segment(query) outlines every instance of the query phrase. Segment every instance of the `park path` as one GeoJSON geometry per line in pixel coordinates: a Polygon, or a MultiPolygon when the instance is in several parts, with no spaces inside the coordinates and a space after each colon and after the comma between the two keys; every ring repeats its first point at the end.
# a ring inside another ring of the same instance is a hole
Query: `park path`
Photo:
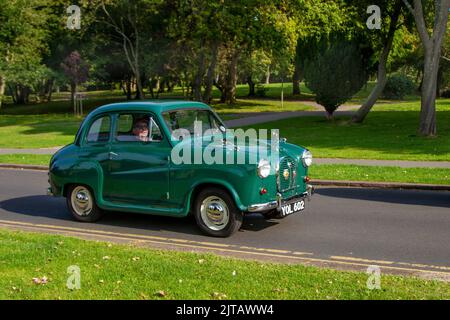
{"type": "MultiPolygon", "coordinates": [[[[406,168],[418,167],[431,168],[450,168],[450,161],[415,161],[393,160],[381,160],[359,159],[321,158],[315,158],[313,163],[320,164],[347,164],[371,166],[392,166],[406,168]]],[[[256,115],[253,113],[247,113],[233,114],[233,116],[238,116],[242,118],[225,121],[226,125],[231,128],[246,126],[280,120],[289,118],[307,116],[323,116],[325,115],[324,111],[287,111],[285,112],[266,112],[256,115]]],[[[45,148],[23,148],[19,149],[7,148],[0,148],[0,155],[11,154],[32,154],[49,155],[55,153],[62,146],[55,146],[57,147],[45,148]]],[[[343,115],[352,115],[353,111],[350,109],[355,106],[348,106],[348,109],[334,112],[336,116],[343,115]]]]}

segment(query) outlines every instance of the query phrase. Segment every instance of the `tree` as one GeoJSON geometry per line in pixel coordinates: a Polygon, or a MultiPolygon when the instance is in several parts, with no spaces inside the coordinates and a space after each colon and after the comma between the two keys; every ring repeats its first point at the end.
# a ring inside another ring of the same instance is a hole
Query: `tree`
{"type": "Polygon", "coordinates": [[[353,20],[354,17],[350,17],[344,6],[338,1],[309,0],[305,1],[293,1],[292,7],[296,21],[298,38],[296,43],[295,54],[293,60],[294,71],[292,77],[292,81],[293,95],[300,95],[300,83],[303,79],[303,73],[306,60],[311,59],[318,54],[318,43],[322,40],[327,38],[332,34],[345,32],[347,20],[353,20]]]}
{"type": "Polygon", "coordinates": [[[123,47],[123,52],[135,78],[137,88],[136,99],[145,99],[144,90],[144,83],[146,79],[142,78],[145,69],[142,60],[149,47],[153,42],[155,37],[158,37],[163,31],[165,27],[160,13],[161,7],[165,2],[161,0],[117,0],[113,1],[103,0],[98,0],[100,9],[97,20],[99,32],[102,32],[106,38],[110,39],[112,35],[116,35],[111,38],[123,47]],[[99,25],[106,26],[103,28],[99,25]]]}
{"type": "Polygon", "coordinates": [[[0,10],[0,108],[7,84],[10,89],[17,99],[16,103],[26,102],[36,75],[44,73],[41,62],[43,52],[46,50],[45,41],[47,34],[45,27],[48,16],[46,10],[44,9],[46,2],[35,0],[17,0],[1,2],[0,10]]]}
{"type": "MultiPolygon", "coordinates": [[[[436,123],[436,108],[435,104],[439,65],[441,57],[441,51],[443,39],[445,35],[449,14],[450,0],[434,0],[434,16],[433,27],[430,34],[426,23],[427,17],[421,0],[414,0],[414,7],[406,0],[402,0],[414,18],[424,51],[424,62],[423,77],[421,89],[421,107],[419,129],[418,131],[420,135],[429,136],[433,136],[437,134],[436,123]]],[[[429,2],[429,9],[433,7],[429,2]]]]}
{"type": "Polygon", "coordinates": [[[368,74],[364,64],[364,59],[356,44],[346,41],[342,41],[336,42],[334,41],[329,44],[325,45],[325,49],[316,57],[306,62],[305,73],[305,79],[307,87],[311,89],[316,95],[316,102],[324,106],[328,119],[332,117],[334,111],[343,103],[349,99],[361,89],[368,79],[368,74]]]}
{"type": "Polygon", "coordinates": [[[89,66],[87,64],[81,57],[78,51],[73,51],[70,55],[66,57],[61,65],[64,71],[65,75],[69,78],[70,82],[71,92],[71,105],[75,112],[75,97],[77,90],[77,86],[87,81],[88,77],[89,66]]]}
{"type": "Polygon", "coordinates": [[[388,28],[380,31],[381,32],[380,43],[382,47],[381,51],[379,55],[377,71],[377,82],[368,97],[352,118],[353,122],[359,123],[363,121],[383,91],[387,80],[387,66],[388,58],[392,48],[394,36],[396,31],[399,27],[399,23],[398,22],[401,14],[402,6],[402,0],[397,0],[393,2],[390,0],[386,1],[384,0],[375,2],[371,0],[369,2],[363,1],[363,8],[369,4],[376,4],[383,8],[383,17],[382,21],[387,21],[388,28]]]}

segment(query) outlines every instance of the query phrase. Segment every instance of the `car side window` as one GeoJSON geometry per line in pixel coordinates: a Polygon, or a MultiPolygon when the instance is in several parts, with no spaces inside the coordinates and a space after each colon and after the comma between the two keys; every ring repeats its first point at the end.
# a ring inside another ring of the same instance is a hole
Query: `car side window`
{"type": "Polygon", "coordinates": [[[111,120],[110,116],[104,116],[99,118],[94,121],[89,129],[88,133],[86,137],[86,142],[88,143],[92,143],[105,142],[109,141],[111,129],[111,120]]]}
{"type": "Polygon", "coordinates": [[[120,114],[117,119],[116,141],[125,142],[158,142],[162,140],[161,130],[152,116],[148,114],[120,114]]]}

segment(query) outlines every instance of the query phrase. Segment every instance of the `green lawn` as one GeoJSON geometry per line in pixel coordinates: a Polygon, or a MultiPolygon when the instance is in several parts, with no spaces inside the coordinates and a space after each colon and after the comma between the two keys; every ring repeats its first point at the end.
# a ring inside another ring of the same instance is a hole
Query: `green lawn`
{"type": "Polygon", "coordinates": [[[35,115],[31,116],[19,115],[15,116],[11,115],[4,115],[0,116],[0,148],[42,148],[47,147],[62,146],[72,142],[82,119],[71,116],[73,115],[55,114],[48,115],[35,115]]]}
{"type": "Polygon", "coordinates": [[[434,168],[408,168],[392,167],[348,165],[312,165],[309,172],[309,176],[313,179],[334,180],[366,181],[385,182],[418,183],[450,185],[450,169],[434,168]]]}
{"type": "Polygon", "coordinates": [[[371,159],[404,160],[429,160],[450,161],[450,99],[442,99],[437,102],[437,124],[438,136],[434,138],[427,138],[416,135],[418,125],[420,102],[404,103],[389,106],[377,105],[368,116],[363,124],[349,124],[350,117],[341,116],[337,117],[333,121],[329,121],[322,117],[299,117],[251,126],[254,128],[279,129],[281,137],[286,137],[292,143],[308,147],[315,157],[325,157],[371,159]]]}
{"type": "Polygon", "coordinates": [[[102,242],[86,241],[67,237],[0,230],[0,299],[219,299],[403,299],[450,299],[450,284],[446,282],[429,281],[407,277],[381,275],[381,290],[370,290],[366,288],[367,277],[366,273],[346,272],[307,266],[264,263],[225,258],[210,254],[200,254],[153,250],[102,242]],[[68,277],[67,268],[73,265],[80,267],[80,290],[69,290],[66,286],[68,277]],[[46,284],[36,284],[32,278],[43,279],[48,279],[46,284]]]}
{"type": "Polygon", "coordinates": [[[51,155],[31,154],[0,154],[0,163],[7,164],[16,164],[39,165],[44,165],[48,166],[50,161],[51,155]]]}

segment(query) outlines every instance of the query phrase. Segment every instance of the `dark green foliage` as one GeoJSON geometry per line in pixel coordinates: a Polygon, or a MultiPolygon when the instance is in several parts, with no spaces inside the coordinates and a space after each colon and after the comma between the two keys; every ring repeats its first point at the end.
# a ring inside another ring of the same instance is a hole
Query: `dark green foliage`
{"type": "Polygon", "coordinates": [[[368,79],[368,73],[366,69],[363,56],[356,45],[345,41],[334,42],[327,46],[313,58],[306,61],[304,73],[306,86],[316,94],[316,102],[324,106],[329,116],[342,104],[348,100],[362,88],[368,79]]]}
{"type": "Polygon", "coordinates": [[[391,99],[402,100],[405,96],[413,93],[415,88],[414,82],[407,76],[402,74],[396,74],[388,77],[387,82],[383,91],[383,97],[387,99],[391,99]]]}
{"type": "Polygon", "coordinates": [[[450,88],[448,89],[446,89],[442,91],[441,96],[443,98],[450,98],[450,88]]]}
{"type": "Polygon", "coordinates": [[[268,90],[268,88],[267,88],[262,84],[257,84],[256,87],[256,96],[261,97],[265,97],[268,90]]]}

